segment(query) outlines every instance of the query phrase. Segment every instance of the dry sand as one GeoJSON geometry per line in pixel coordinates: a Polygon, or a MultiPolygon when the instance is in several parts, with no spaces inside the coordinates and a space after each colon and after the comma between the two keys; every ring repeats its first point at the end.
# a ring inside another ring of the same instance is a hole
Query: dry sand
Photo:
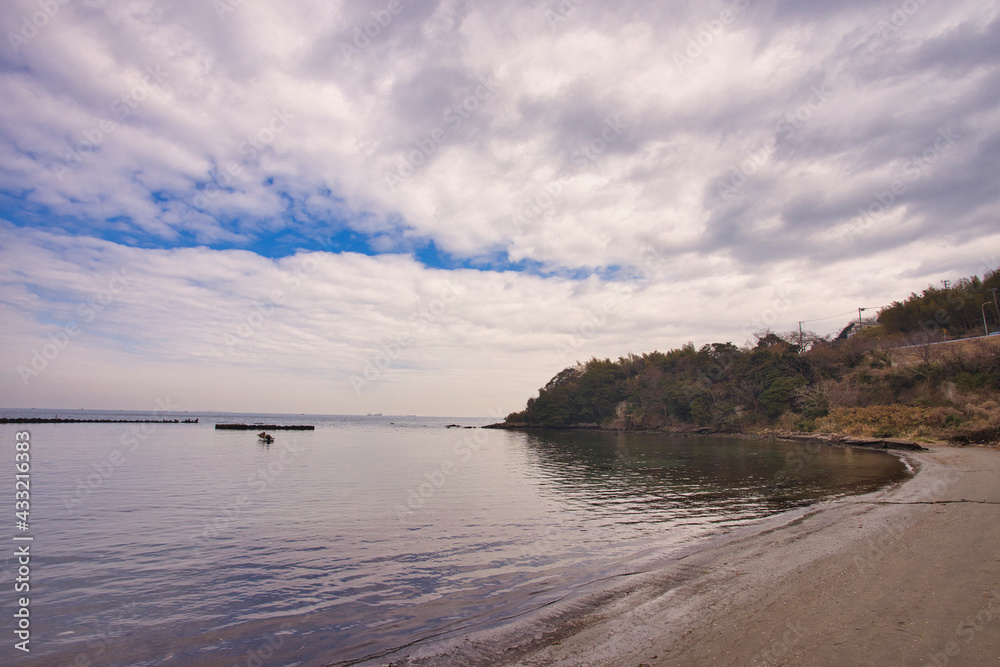
{"type": "MultiPolygon", "coordinates": [[[[903,484],[871,494],[837,500],[782,515],[718,539],[671,561],[577,620],[570,628],[542,627],[532,643],[494,653],[488,664],[538,667],[756,665],[1000,665],[1000,450],[935,446],[930,451],[905,454],[919,473],[903,484]]],[[[461,658],[452,664],[470,664],[461,658]]]]}

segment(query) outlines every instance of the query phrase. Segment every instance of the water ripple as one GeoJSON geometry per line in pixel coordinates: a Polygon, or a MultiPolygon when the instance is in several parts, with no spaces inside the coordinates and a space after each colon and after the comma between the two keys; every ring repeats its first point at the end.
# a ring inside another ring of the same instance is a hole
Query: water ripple
{"type": "Polygon", "coordinates": [[[444,428],[446,421],[313,418],[321,423],[315,432],[281,434],[270,448],[259,447],[253,434],[215,431],[207,418],[197,425],[162,425],[125,463],[90,489],[85,481],[108,457],[121,434],[121,425],[91,424],[37,425],[31,441],[49,443],[35,482],[41,490],[37,508],[38,593],[33,590],[33,618],[49,663],[90,655],[90,664],[207,664],[240,660],[251,650],[270,645],[278,664],[302,664],[319,660],[348,662],[433,638],[488,627],[554,604],[569,604],[586,586],[632,570],[637,556],[667,552],[698,539],[827,497],[873,490],[908,473],[897,459],[877,453],[832,449],[806,451],[789,444],[625,434],[579,433],[523,434],[489,431],[455,433],[444,428]],[[455,448],[462,437],[476,447],[455,448]]]}

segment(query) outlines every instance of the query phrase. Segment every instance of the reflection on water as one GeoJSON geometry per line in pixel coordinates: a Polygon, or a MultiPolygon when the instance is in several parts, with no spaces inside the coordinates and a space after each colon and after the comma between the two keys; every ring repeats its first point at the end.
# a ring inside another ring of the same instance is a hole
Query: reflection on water
{"type": "Polygon", "coordinates": [[[640,560],[734,526],[827,497],[873,490],[907,475],[899,460],[881,453],[786,443],[588,432],[538,433],[445,430],[448,420],[309,417],[316,432],[277,433],[273,444],[258,443],[255,432],[217,432],[204,414],[199,425],[158,425],[135,449],[121,447],[125,425],[92,424],[36,425],[31,438],[40,459],[33,471],[37,566],[33,589],[34,664],[149,665],[182,664],[342,664],[434,637],[463,634],[574,596],[595,581],[632,570],[640,560]],[[109,454],[118,448],[124,460],[109,467],[109,454]]]}
{"type": "Polygon", "coordinates": [[[758,441],[704,436],[688,437],[636,433],[550,432],[527,437],[527,446],[532,455],[536,476],[583,507],[617,516],[619,509],[644,514],[697,509],[706,513],[720,510],[722,519],[741,520],[745,511],[751,516],[797,507],[822,497],[870,492],[902,474],[906,467],[892,456],[850,449],[772,441],[758,441]]]}

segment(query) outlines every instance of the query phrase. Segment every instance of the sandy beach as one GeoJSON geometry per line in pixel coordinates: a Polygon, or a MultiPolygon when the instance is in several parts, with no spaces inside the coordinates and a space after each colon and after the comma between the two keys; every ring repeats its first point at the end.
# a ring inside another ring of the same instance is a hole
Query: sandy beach
{"type": "Polygon", "coordinates": [[[573,633],[536,648],[523,647],[511,664],[538,667],[580,665],[841,665],[1000,665],[1000,450],[935,446],[930,451],[906,454],[919,473],[900,486],[864,496],[843,499],[786,515],[698,550],[651,575],[626,596],[592,613],[573,633]]]}
{"type": "Polygon", "coordinates": [[[545,621],[533,620],[524,640],[515,643],[504,633],[468,638],[447,652],[447,660],[416,651],[393,665],[514,665],[527,667],[761,665],[1000,665],[1000,451],[996,448],[935,446],[928,451],[901,454],[918,472],[908,481],[875,493],[839,499],[787,513],[706,542],[616,586],[545,621]]]}

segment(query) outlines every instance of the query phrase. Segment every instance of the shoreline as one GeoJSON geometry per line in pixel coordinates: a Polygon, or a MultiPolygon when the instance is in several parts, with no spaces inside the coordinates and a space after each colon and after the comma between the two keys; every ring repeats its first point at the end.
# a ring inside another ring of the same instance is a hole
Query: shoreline
{"type": "Polygon", "coordinates": [[[636,606],[622,599],[583,630],[506,665],[560,665],[647,664],[653,667],[678,665],[795,664],[830,665],[940,664],[995,665],[1000,659],[1000,597],[994,597],[1000,587],[1000,534],[994,529],[1000,514],[1000,453],[993,449],[937,445],[927,452],[902,454],[918,472],[907,482],[870,494],[833,500],[784,517],[784,522],[710,546],[688,557],[703,574],[671,587],[668,570],[660,571],[647,583],[663,593],[636,606]]]}
{"type": "Polygon", "coordinates": [[[1000,663],[1000,488],[1000,451],[995,447],[960,447],[935,443],[926,451],[888,452],[908,462],[917,472],[910,479],[869,494],[843,497],[786,512],[667,555],[648,570],[585,597],[570,608],[449,643],[445,664],[439,646],[413,651],[406,657],[376,664],[398,667],[439,664],[544,667],[726,665],[869,665],[904,664],[994,665],[1000,663]]]}
{"type": "MultiPolygon", "coordinates": [[[[908,451],[927,451],[926,447],[915,441],[901,438],[856,436],[823,432],[802,432],[782,431],[766,429],[758,431],[744,431],[718,427],[664,428],[649,429],[635,428],[620,428],[586,424],[567,427],[550,427],[530,426],[522,424],[508,424],[501,422],[480,427],[479,428],[530,432],[535,431],[593,431],[609,433],[634,433],[659,434],[683,437],[708,436],[755,440],[781,440],[829,445],[851,446],[872,449],[892,449],[908,451]]],[[[957,444],[938,441],[934,445],[957,444]]]]}

